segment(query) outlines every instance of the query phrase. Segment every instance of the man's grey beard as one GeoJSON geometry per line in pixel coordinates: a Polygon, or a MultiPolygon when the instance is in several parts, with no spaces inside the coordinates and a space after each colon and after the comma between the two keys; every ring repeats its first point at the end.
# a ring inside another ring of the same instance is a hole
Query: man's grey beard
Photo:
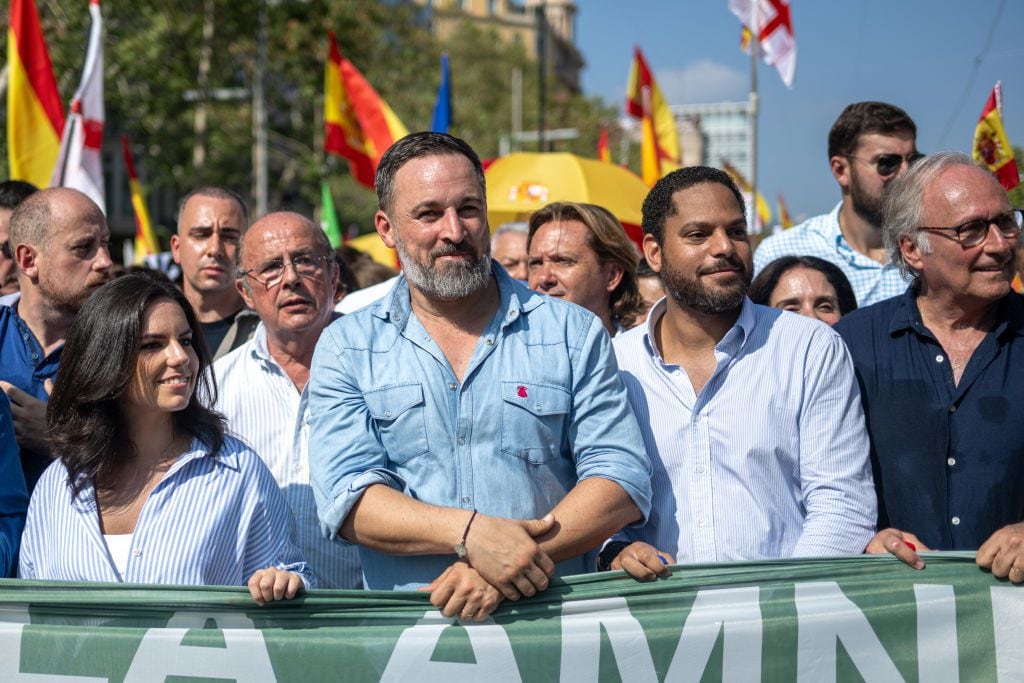
{"type": "Polygon", "coordinates": [[[448,301],[465,298],[486,287],[491,275],[491,262],[488,254],[481,254],[479,258],[455,261],[442,270],[433,267],[433,261],[440,256],[458,253],[466,253],[469,247],[460,248],[461,245],[449,245],[445,248],[436,249],[430,252],[430,264],[419,263],[406,249],[402,241],[396,238],[395,242],[404,273],[408,281],[429,298],[448,301]]]}

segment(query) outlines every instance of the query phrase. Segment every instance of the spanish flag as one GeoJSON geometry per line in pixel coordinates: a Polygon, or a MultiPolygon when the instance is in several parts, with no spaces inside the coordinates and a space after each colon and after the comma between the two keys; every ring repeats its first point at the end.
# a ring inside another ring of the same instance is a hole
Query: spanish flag
{"type": "Polygon", "coordinates": [[[143,263],[146,257],[160,253],[159,243],[152,226],[130,150],[129,140],[126,135],[122,135],[121,140],[124,161],[129,180],[130,195],[135,217],[136,229],[134,243],[134,262],[136,266],[143,263]]]}
{"type": "Polygon", "coordinates": [[[325,123],[325,152],[338,155],[348,160],[353,177],[360,183],[372,189],[378,160],[392,143],[408,134],[408,130],[355,66],[347,59],[342,58],[333,32],[329,32],[329,50],[325,73],[324,119],[325,123]]]}
{"type": "Polygon", "coordinates": [[[8,35],[8,56],[7,131],[9,174],[10,178],[24,180],[42,188],[48,185],[57,158],[65,120],[60,98],[34,0],[12,0],[10,7],[10,25],[8,35]]]}
{"type": "Polygon", "coordinates": [[[745,201],[752,202],[756,209],[753,213],[753,224],[751,232],[760,233],[763,228],[769,225],[771,218],[771,211],[763,195],[758,191],[755,199],[751,197],[752,186],[748,179],[738,169],[722,158],[722,169],[731,177],[745,197],[745,201]]]}
{"type": "Polygon", "coordinates": [[[608,133],[607,129],[602,127],[600,130],[597,151],[599,160],[608,163],[612,163],[611,155],[609,147],[608,137],[608,133]]]}
{"type": "Polygon", "coordinates": [[[790,229],[794,224],[787,207],[782,194],[778,192],[777,197],[777,203],[779,215],[779,223],[783,229],[790,229]]]}
{"type": "Polygon", "coordinates": [[[1005,190],[1011,190],[1021,183],[1014,156],[1013,149],[1009,141],[1002,123],[1002,109],[1001,82],[997,82],[992,91],[982,112],[974,134],[973,157],[976,163],[986,166],[997,178],[1005,190]]]}
{"type": "Polygon", "coordinates": [[[641,156],[642,176],[645,183],[652,186],[663,176],[680,166],[680,149],[675,120],[652,74],[640,49],[636,46],[628,80],[626,109],[628,114],[642,120],[641,156]]]}

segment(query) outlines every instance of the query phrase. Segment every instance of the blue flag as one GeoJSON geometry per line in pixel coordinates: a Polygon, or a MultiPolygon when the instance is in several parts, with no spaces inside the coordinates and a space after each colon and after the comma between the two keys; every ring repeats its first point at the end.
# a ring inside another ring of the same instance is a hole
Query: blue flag
{"type": "Polygon", "coordinates": [[[443,53],[441,57],[441,81],[433,113],[433,119],[431,129],[434,132],[449,133],[452,123],[451,91],[449,61],[447,53],[443,53]]]}

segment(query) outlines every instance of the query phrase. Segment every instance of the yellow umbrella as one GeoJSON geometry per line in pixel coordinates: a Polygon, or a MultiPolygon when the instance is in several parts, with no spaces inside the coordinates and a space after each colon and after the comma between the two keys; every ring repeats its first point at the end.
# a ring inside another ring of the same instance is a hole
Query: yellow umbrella
{"type": "Polygon", "coordinates": [[[347,241],[347,244],[369,255],[374,261],[393,268],[399,268],[399,263],[396,251],[386,246],[375,231],[354,238],[347,241]]]}
{"type": "Polygon", "coordinates": [[[565,201],[597,204],[607,209],[622,222],[633,240],[638,239],[641,222],[641,207],[649,189],[639,176],[619,166],[567,153],[524,153],[512,153],[496,160],[486,169],[488,216],[492,230],[506,222],[527,220],[532,213],[550,202],[565,201]]]}

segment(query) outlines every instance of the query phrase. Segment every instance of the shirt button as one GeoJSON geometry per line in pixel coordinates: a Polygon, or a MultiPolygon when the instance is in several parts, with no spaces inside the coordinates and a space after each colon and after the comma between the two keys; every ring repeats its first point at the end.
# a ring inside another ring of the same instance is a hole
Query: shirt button
{"type": "Polygon", "coordinates": [[[701,518],[699,519],[698,520],[698,525],[701,527],[705,527],[709,524],[705,518],[701,518]]]}
{"type": "Polygon", "coordinates": [[[950,405],[948,409],[948,412],[952,414],[953,413],[955,413],[957,409],[956,405],[950,405]]]}
{"type": "Polygon", "coordinates": [[[947,463],[950,467],[954,466],[956,463],[956,459],[951,457],[947,459],[947,463]]]}
{"type": "Polygon", "coordinates": [[[703,465],[699,465],[693,470],[698,474],[702,474],[706,471],[704,466],[703,465]]]}
{"type": "Polygon", "coordinates": [[[391,411],[385,411],[385,417],[391,417],[392,413],[391,411]]]}
{"type": "Polygon", "coordinates": [[[937,363],[942,363],[944,359],[944,356],[940,354],[938,355],[936,355],[935,359],[937,363]]]}
{"type": "Polygon", "coordinates": [[[489,338],[485,341],[488,346],[492,346],[493,344],[493,339],[489,338]]]}
{"type": "Polygon", "coordinates": [[[143,552],[139,549],[135,549],[134,551],[133,549],[132,555],[135,557],[140,557],[142,553],[143,552]]]}
{"type": "Polygon", "coordinates": [[[461,438],[461,436],[458,440],[458,444],[461,445],[465,445],[465,438],[461,438]]]}
{"type": "Polygon", "coordinates": [[[449,383],[448,388],[453,391],[456,390],[457,386],[455,383],[449,383]]]}
{"type": "Polygon", "coordinates": [[[469,504],[470,502],[470,498],[468,497],[463,497],[462,499],[462,503],[465,504],[469,504]]]}
{"type": "Polygon", "coordinates": [[[954,525],[959,525],[960,523],[960,519],[958,516],[954,516],[953,518],[952,516],[951,523],[954,525]]]}

